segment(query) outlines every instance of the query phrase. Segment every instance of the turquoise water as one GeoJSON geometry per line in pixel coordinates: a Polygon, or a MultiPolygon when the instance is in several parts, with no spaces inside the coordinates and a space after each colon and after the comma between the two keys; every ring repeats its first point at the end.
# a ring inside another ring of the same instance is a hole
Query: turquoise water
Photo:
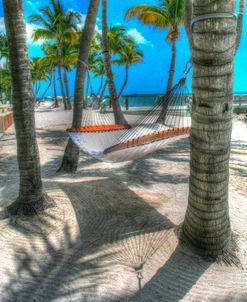
{"type": "MultiPolygon", "coordinates": [[[[123,107],[125,104],[125,98],[128,98],[129,103],[129,107],[151,107],[155,105],[156,98],[161,95],[153,94],[151,95],[135,95],[123,97],[120,99],[120,103],[123,107]]],[[[239,102],[239,97],[240,95],[242,99],[244,95],[245,96],[247,95],[245,94],[239,94],[235,95],[235,103],[238,104],[239,102]]],[[[73,104],[73,97],[71,97],[71,101],[73,104]]],[[[244,97],[243,103],[247,102],[246,101],[244,97]]],[[[48,99],[47,99],[45,100],[50,100],[48,99]]],[[[107,96],[106,98],[108,98],[107,96]]]]}

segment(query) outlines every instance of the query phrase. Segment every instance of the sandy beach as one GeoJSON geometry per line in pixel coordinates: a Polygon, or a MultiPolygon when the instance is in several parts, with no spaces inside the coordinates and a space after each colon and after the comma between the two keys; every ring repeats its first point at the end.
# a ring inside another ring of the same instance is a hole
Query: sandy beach
{"type": "MultiPolygon", "coordinates": [[[[230,168],[230,205],[231,223],[238,248],[237,255],[241,263],[238,267],[215,263],[207,259],[203,259],[195,254],[185,245],[178,244],[177,234],[184,217],[187,204],[189,175],[189,139],[181,140],[139,160],[113,164],[105,163],[81,154],[78,172],[73,175],[56,173],[62,158],[67,139],[66,129],[71,126],[72,112],[58,110],[49,112],[36,113],[37,135],[41,160],[44,188],[53,203],[51,207],[32,221],[20,219],[15,220],[7,219],[0,219],[1,254],[0,275],[0,301],[24,301],[47,301],[66,302],[71,301],[96,302],[131,301],[146,302],[205,301],[216,302],[235,301],[242,302],[247,301],[247,148],[247,121],[234,119],[230,168]]],[[[13,127],[0,139],[0,209],[14,201],[18,193],[18,172],[14,131],[13,127]]]]}

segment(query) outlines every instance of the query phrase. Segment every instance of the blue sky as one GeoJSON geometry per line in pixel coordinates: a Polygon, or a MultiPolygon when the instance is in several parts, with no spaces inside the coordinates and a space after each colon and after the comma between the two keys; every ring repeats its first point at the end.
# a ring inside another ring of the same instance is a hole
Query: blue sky
{"type": "MultiPolygon", "coordinates": [[[[131,67],[129,82],[124,94],[159,94],[164,93],[166,87],[171,54],[171,45],[165,41],[166,34],[165,30],[156,29],[151,26],[146,26],[134,19],[127,21],[124,20],[124,15],[127,9],[131,6],[142,3],[158,5],[159,0],[132,0],[124,1],[108,0],[109,9],[108,16],[108,22],[112,25],[119,23],[124,24],[135,38],[140,47],[144,53],[144,63],[138,64],[131,67]]],[[[240,48],[235,60],[235,77],[234,92],[247,92],[247,76],[245,76],[247,69],[247,63],[245,46],[247,42],[247,19],[245,17],[243,35],[240,48]]],[[[39,8],[45,5],[49,4],[49,0],[24,0],[29,46],[29,53],[30,57],[42,55],[39,43],[33,44],[31,37],[33,26],[29,23],[28,18],[31,15],[39,12],[39,8]]],[[[186,61],[190,58],[189,50],[185,34],[183,28],[181,28],[182,35],[177,44],[177,60],[175,81],[182,75],[186,61]]],[[[73,9],[80,12],[84,15],[86,14],[89,0],[61,0],[68,9],[73,9]]],[[[119,90],[123,80],[124,73],[121,68],[115,67],[116,80],[116,84],[119,90]]],[[[0,30],[3,30],[4,26],[3,17],[2,0],[0,0],[0,30]]],[[[71,93],[73,96],[74,84],[74,71],[70,75],[70,87],[71,93]]],[[[99,30],[101,27],[101,11],[100,9],[97,24],[99,30]]],[[[96,92],[99,84],[95,79],[93,85],[96,92]]],[[[47,94],[52,96],[52,88],[47,94]]],[[[45,89],[45,83],[42,88],[45,89]]]]}

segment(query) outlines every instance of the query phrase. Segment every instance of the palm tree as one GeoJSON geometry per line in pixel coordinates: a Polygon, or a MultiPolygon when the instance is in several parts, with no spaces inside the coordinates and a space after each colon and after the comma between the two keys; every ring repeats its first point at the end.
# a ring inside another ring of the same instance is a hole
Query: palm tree
{"type": "Polygon", "coordinates": [[[23,214],[28,215],[36,213],[37,210],[43,208],[44,204],[44,197],[41,178],[40,167],[39,153],[36,140],[34,113],[34,100],[29,62],[25,21],[24,14],[23,1],[19,0],[3,0],[5,26],[9,44],[9,55],[10,65],[13,87],[13,108],[16,133],[17,147],[17,155],[20,177],[19,195],[17,199],[8,209],[12,214],[23,214]]]}
{"type": "Polygon", "coordinates": [[[35,102],[41,87],[41,83],[42,81],[46,81],[49,79],[49,75],[48,75],[46,66],[42,64],[39,57],[35,57],[30,61],[31,77],[33,84],[34,94],[35,102]]]}
{"type": "Polygon", "coordinates": [[[7,60],[8,60],[9,56],[8,40],[6,34],[4,33],[0,33],[0,60],[4,59],[7,60]]]}
{"type": "MultiPolygon", "coordinates": [[[[84,93],[85,79],[88,68],[88,61],[89,53],[91,45],[94,35],[95,31],[96,21],[98,13],[99,4],[100,0],[90,0],[90,2],[86,19],[84,28],[81,36],[81,40],[79,54],[77,64],[77,68],[75,85],[74,100],[73,118],[72,127],[77,128],[81,126],[82,118],[82,106],[84,97],[84,93]]],[[[64,155],[61,166],[58,171],[75,172],[77,169],[79,158],[79,149],[70,138],[66,147],[64,155]]]]}
{"type": "Polygon", "coordinates": [[[57,48],[58,54],[58,73],[60,86],[63,98],[64,105],[65,109],[71,109],[71,105],[67,99],[66,101],[65,91],[62,80],[62,70],[61,72],[62,64],[62,52],[64,43],[69,42],[73,44],[75,39],[77,38],[77,25],[81,18],[80,14],[64,8],[59,0],[50,0],[50,5],[44,7],[40,9],[41,15],[37,14],[30,16],[30,22],[37,24],[42,27],[34,30],[33,36],[33,40],[36,41],[40,39],[51,40],[55,40],[57,48]]]}
{"type": "Polygon", "coordinates": [[[111,63],[111,55],[110,51],[111,49],[109,43],[109,39],[107,34],[108,30],[107,21],[107,0],[102,0],[102,40],[104,57],[106,69],[107,78],[109,91],[110,93],[110,98],[114,113],[115,123],[117,124],[121,124],[126,125],[127,123],[122,112],[121,107],[118,100],[118,96],[114,81],[111,63]]]}
{"type": "MultiPolygon", "coordinates": [[[[55,103],[55,107],[58,107],[57,91],[56,86],[56,69],[58,65],[58,54],[56,45],[47,42],[42,45],[42,51],[44,52],[45,56],[41,57],[39,61],[40,61],[40,64],[46,66],[47,69],[50,73],[51,83],[50,81],[49,86],[50,88],[50,84],[53,83],[53,87],[55,103]]],[[[49,87],[47,90],[48,91],[49,87]]]]}
{"type": "Polygon", "coordinates": [[[121,58],[112,60],[113,63],[120,65],[125,65],[125,80],[121,89],[119,93],[118,98],[122,98],[121,97],[126,86],[128,82],[129,74],[129,67],[134,64],[138,63],[143,62],[143,53],[136,45],[128,44],[130,45],[125,45],[124,48],[119,51],[119,55],[120,57],[121,58]]]}
{"type": "Polygon", "coordinates": [[[101,94],[103,87],[104,78],[106,74],[106,71],[103,57],[98,57],[97,61],[95,63],[92,67],[91,69],[94,74],[94,78],[100,78],[100,85],[98,90],[96,94],[98,97],[101,94]]]}
{"type": "Polygon", "coordinates": [[[172,88],[175,69],[176,61],[176,42],[180,35],[179,26],[183,23],[184,19],[184,0],[163,0],[160,7],[154,6],[152,5],[142,4],[129,8],[124,18],[129,19],[135,17],[139,20],[145,24],[150,24],[156,27],[163,29],[168,29],[168,33],[166,37],[166,40],[171,42],[172,46],[172,52],[170,68],[169,73],[169,77],[166,92],[168,93],[172,88]]]}
{"type": "Polygon", "coordinates": [[[232,0],[226,1],[215,1],[206,5],[199,0],[193,1],[193,10],[191,6],[191,1],[186,0],[186,27],[189,39],[191,43],[193,68],[193,95],[192,116],[190,180],[189,201],[183,228],[184,238],[209,256],[216,257],[222,257],[232,261],[228,256],[231,252],[231,231],[229,215],[228,195],[229,173],[229,162],[233,106],[233,77],[234,59],[236,44],[236,23],[233,15],[236,1],[232,0]],[[195,22],[192,27],[194,31],[189,31],[191,18],[190,13],[194,12],[194,17],[207,16],[199,22],[195,22]],[[214,14],[222,17],[219,19],[213,18],[214,14]]]}

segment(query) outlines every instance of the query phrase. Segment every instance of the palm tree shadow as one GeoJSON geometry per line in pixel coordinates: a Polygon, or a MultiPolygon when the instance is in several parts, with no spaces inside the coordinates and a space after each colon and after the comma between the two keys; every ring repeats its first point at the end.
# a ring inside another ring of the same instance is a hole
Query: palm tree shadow
{"type": "MultiPolygon", "coordinates": [[[[71,230],[71,224],[64,223],[63,231],[54,234],[42,232],[28,232],[28,223],[20,228],[9,220],[9,227],[16,228],[16,232],[9,234],[1,234],[8,243],[12,245],[14,253],[14,267],[8,269],[8,282],[2,290],[1,301],[26,301],[55,301],[59,299],[63,301],[69,301],[74,299],[78,301],[97,301],[97,292],[108,286],[110,278],[115,296],[119,289],[119,278],[124,278],[124,267],[131,267],[135,269],[137,265],[144,265],[147,260],[155,254],[159,247],[165,245],[170,232],[176,227],[172,222],[121,183],[110,179],[92,182],[66,183],[58,183],[62,191],[66,194],[74,209],[76,219],[73,224],[78,224],[78,230],[75,236],[71,230]],[[23,247],[16,247],[12,239],[14,233],[19,242],[23,238],[29,241],[28,245],[23,242],[23,247]],[[111,277],[115,265],[121,266],[122,274],[111,277]],[[106,193],[102,195],[102,187],[109,187],[106,193]],[[142,238],[142,242],[138,238],[142,238]]],[[[99,298],[103,301],[110,301],[113,294],[108,292],[105,297],[99,298]]],[[[53,181],[50,186],[55,186],[53,181]]],[[[47,223],[45,218],[42,223],[47,223]]]]}

